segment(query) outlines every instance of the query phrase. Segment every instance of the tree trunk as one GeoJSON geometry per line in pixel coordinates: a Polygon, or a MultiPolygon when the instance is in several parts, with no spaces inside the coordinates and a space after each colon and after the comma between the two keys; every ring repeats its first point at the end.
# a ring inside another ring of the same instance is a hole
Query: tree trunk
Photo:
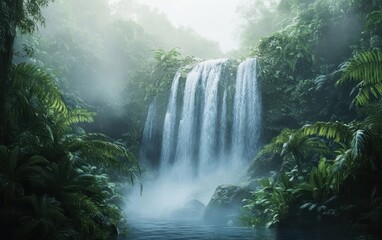
{"type": "Polygon", "coordinates": [[[9,0],[4,3],[8,8],[7,16],[0,16],[1,21],[0,26],[2,29],[3,36],[0,36],[2,38],[0,42],[0,145],[5,145],[9,144],[9,124],[7,120],[6,110],[7,106],[7,94],[9,87],[11,79],[10,78],[10,72],[12,63],[13,55],[13,46],[15,38],[16,33],[15,20],[15,14],[12,2],[9,0]]]}

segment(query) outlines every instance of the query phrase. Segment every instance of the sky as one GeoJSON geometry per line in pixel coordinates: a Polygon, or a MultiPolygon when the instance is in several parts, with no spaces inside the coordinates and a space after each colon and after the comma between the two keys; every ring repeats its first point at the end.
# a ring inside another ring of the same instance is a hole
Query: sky
{"type": "Polygon", "coordinates": [[[197,33],[206,38],[219,42],[222,51],[227,52],[238,47],[238,32],[234,30],[238,23],[237,10],[238,5],[244,0],[137,0],[137,2],[148,5],[167,15],[169,20],[176,26],[187,26],[195,30],[197,33]]]}

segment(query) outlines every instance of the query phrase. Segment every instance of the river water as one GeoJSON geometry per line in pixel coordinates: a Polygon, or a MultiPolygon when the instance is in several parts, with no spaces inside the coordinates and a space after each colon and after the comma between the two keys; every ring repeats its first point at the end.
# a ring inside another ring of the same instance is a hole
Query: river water
{"type": "Polygon", "coordinates": [[[256,229],[244,227],[236,227],[209,225],[199,221],[172,221],[160,219],[137,219],[134,221],[129,223],[129,233],[128,237],[121,240],[173,240],[202,239],[227,240],[225,239],[240,240],[252,239],[265,240],[348,240],[353,239],[355,240],[378,239],[370,237],[356,235],[348,231],[330,231],[326,232],[318,231],[293,230],[287,229],[278,229],[260,228],[256,229]]]}

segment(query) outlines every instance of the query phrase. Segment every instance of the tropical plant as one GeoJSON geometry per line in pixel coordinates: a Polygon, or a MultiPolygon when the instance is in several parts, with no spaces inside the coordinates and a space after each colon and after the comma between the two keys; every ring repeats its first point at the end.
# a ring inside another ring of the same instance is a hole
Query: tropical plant
{"type": "Polygon", "coordinates": [[[285,160],[288,156],[284,156],[284,159],[281,155],[284,143],[288,141],[289,137],[295,132],[293,130],[286,128],[281,131],[281,133],[272,139],[270,143],[264,146],[258,153],[255,159],[250,166],[248,170],[248,174],[253,177],[257,177],[264,173],[262,171],[276,170],[280,168],[285,160]]]}
{"type": "Polygon", "coordinates": [[[54,196],[61,202],[61,206],[64,210],[67,217],[77,224],[73,227],[81,238],[92,238],[92,236],[103,235],[108,236],[108,232],[100,233],[97,229],[108,227],[112,225],[116,225],[122,216],[119,208],[111,202],[114,192],[108,183],[109,177],[105,174],[101,174],[97,175],[75,166],[75,162],[71,160],[65,160],[58,164],[51,163],[49,172],[43,180],[43,187],[50,195],[54,196]]]}
{"type": "Polygon", "coordinates": [[[312,157],[315,155],[323,155],[328,153],[328,148],[320,139],[311,137],[303,134],[301,131],[297,131],[288,137],[290,138],[284,143],[282,148],[281,155],[284,157],[288,155],[291,155],[294,161],[301,176],[306,180],[308,179],[303,167],[303,163],[308,157],[312,157]]]}
{"type": "Polygon", "coordinates": [[[40,156],[33,156],[29,158],[20,157],[20,148],[16,147],[11,151],[8,150],[7,147],[0,145],[0,186],[3,197],[2,201],[4,206],[7,206],[18,197],[24,196],[24,188],[25,182],[30,182],[35,181],[41,177],[45,173],[43,168],[49,161],[40,156]]]}
{"type": "Polygon", "coordinates": [[[361,164],[373,168],[379,168],[381,164],[379,160],[381,138],[380,134],[382,129],[378,119],[372,115],[361,122],[353,122],[349,124],[346,124],[338,122],[318,122],[312,125],[308,125],[304,126],[303,131],[305,135],[316,135],[336,141],[339,145],[337,152],[338,154],[335,161],[335,165],[345,173],[344,175],[349,175],[355,168],[361,164]],[[345,166],[349,167],[348,170],[349,172],[343,171],[345,166]]]}
{"type": "Polygon", "coordinates": [[[102,134],[86,133],[77,124],[93,121],[94,113],[81,109],[70,109],[65,103],[52,75],[47,73],[43,68],[27,64],[18,64],[12,70],[12,83],[8,93],[7,121],[14,126],[9,136],[14,146],[23,146],[22,148],[15,147],[10,153],[5,145],[0,147],[0,192],[4,194],[4,199],[0,200],[3,207],[10,207],[15,210],[8,212],[9,218],[4,224],[8,227],[16,222],[24,222],[24,226],[17,226],[14,231],[7,229],[9,236],[17,237],[17,230],[25,237],[40,236],[44,239],[69,239],[74,237],[81,239],[109,239],[122,215],[121,211],[115,203],[116,188],[108,181],[125,179],[130,176],[132,181],[138,178],[139,167],[134,157],[126,149],[124,143],[112,139],[102,134]],[[94,165],[98,166],[99,172],[89,171],[94,165]],[[106,173],[121,176],[112,179],[106,173]]]}
{"type": "Polygon", "coordinates": [[[44,195],[39,198],[35,195],[33,195],[24,197],[19,201],[29,207],[29,210],[24,212],[23,216],[20,217],[20,221],[22,226],[19,238],[20,237],[29,239],[31,235],[32,236],[39,236],[40,239],[69,239],[74,236],[75,233],[74,230],[67,227],[68,222],[68,218],[65,216],[64,211],[60,206],[60,202],[53,198],[46,195],[44,195]]]}
{"type": "Polygon", "coordinates": [[[359,91],[358,92],[352,104],[359,106],[364,106],[369,103],[373,100],[379,98],[382,94],[382,52],[379,50],[374,50],[372,51],[364,52],[357,55],[344,65],[344,72],[341,79],[337,83],[337,85],[342,85],[346,83],[352,82],[356,82],[357,86],[353,90],[353,92],[359,91]]]}
{"type": "Polygon", "coordinates": [[[333,164],[328,162],[326,159],[321,159],[317,167],[313,167],[310,173],[308,182],[301,183],[294,189],[294,193],[297,198],[303,199],[305,203],[299,208],[304,209],[309,209],[309,211],[316,210],[320,213],[325,210],[327,210],[327,206],[328,200],[332,200],[331,198],[338,196],[341,182],[338,180],[339,174],[333,171],[333,164]]]}
{"type": "Polygon", "coordinates": [[[272,183],[270,179],[264,178],[259,181],[260,185],[260,189],[252,193],[252,198],[243,200],[247,203],[243,206],[247,211],[246,215],[242,219],[245,224],[253,226],[262,226],[273,227],[278,224],[288,216],[289,212],[289,208],[290,204],[294,201],[294,198],[292,190],[294,186],[293,182],[288,179],[290,178],[283,173],[279,177],[277,181],[272,183]]]}

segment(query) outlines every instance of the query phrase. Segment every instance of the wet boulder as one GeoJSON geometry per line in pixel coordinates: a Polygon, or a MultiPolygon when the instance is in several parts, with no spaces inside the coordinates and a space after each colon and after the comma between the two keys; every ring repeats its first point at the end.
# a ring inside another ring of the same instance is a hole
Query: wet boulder
{"type": "Polygon", "coordinates": [[[205,221],[218,224],[226,224],[231,221],[235,222],[238,218],[242,208],[244,204],[242,199],[247,199],[251,197],[250,189],[249,188],[232,185],[221,185],[217,187],[210,201],[206,207],[204,211],[203,217],[205,221]]]}

